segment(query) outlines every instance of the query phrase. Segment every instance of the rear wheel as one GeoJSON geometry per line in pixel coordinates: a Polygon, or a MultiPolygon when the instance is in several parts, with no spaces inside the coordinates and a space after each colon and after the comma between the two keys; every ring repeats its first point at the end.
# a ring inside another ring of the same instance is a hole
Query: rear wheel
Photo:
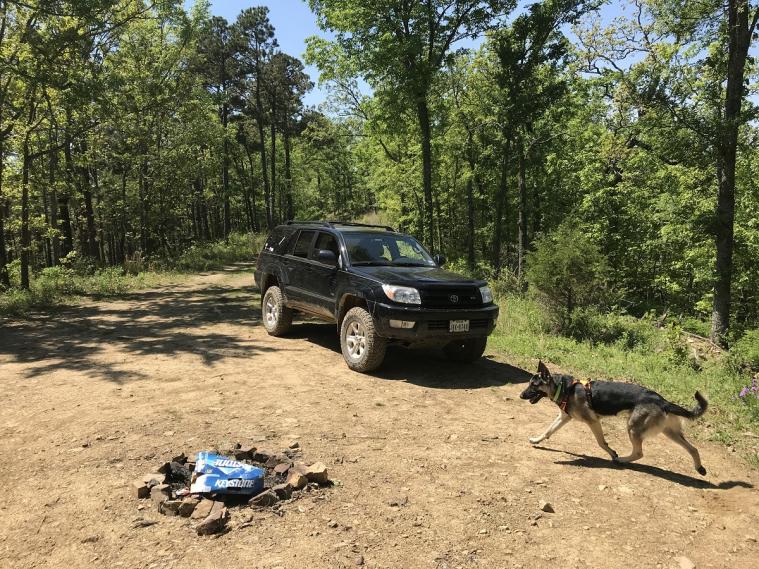
{"type": "Polygon", "coordinates": [[[443,351],[447,358],[453,361],[459,362],[470,363],[480,359],[485,350],[487,342],[487,338],[473,338],[471,339],[464,339],[452,341],[443,347],[443,351]]]}
{"type": "Polygon", "coordinates": [[[383,362],[386,350],[386,340],[377,334],[371,314],[363,308],[355,307],[349,310],[342,322],[340,337],[341,348],[345,361],[350,369],[360,372],[367,372],[377,369],[383,362]]]}
{"type": "Polygon", "coordinates": [[[271,286],[265,292],[262,303],[262,308],[263,324],[268,333],[273,336],[280,336],[285,334],[290,328],[292,323],[293,311],[285,305],[283,295],[279,287],[275,286],[271,286]]]}

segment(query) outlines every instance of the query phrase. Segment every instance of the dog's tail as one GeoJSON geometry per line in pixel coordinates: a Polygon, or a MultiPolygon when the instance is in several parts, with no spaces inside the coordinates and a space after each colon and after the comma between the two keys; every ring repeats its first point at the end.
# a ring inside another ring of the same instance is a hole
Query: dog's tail
{"type": "Polygon", "coordinates": [[[707,411],[708,405],[708,401],[697,391],[695,394],[695,398],[698,404],[691,410],[686,409],[676,404],[669,402],[667,406],[666,411],[675,415],[689,419],[695,419],[702,416],[707,411]]]}

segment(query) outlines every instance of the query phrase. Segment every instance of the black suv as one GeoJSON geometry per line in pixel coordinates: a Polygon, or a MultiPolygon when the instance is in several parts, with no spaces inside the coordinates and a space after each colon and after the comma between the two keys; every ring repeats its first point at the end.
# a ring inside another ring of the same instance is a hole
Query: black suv
{"type": "Polygon", "coordinates": [[[441,256],[432,257],[413,237],[399,233],[388,227],[340,222],[289,222],[275,228],[269,236],[258,258],[254,276],[262,295],[263,324],[270,335],[284,335],[291,326],[294,309],[337,323],[343,356],[351,369],[362,372],[374,370],[382,364],[387,344],[391,342],[407,345],[425,344],[442,347],[446,355],[453,360],[470,362],[482,357],[488,336],[493,331],[499,311],[486,282],[469,279],[440,268],[446,260],[441,256]]]}

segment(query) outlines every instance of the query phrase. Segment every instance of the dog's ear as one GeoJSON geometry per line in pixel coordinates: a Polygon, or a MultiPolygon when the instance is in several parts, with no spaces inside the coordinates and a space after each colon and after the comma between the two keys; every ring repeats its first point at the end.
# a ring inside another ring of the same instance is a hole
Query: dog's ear
{"type": "Polygon", "coordinates": [[[538,366],[538,372],[540,375],[542,379],[547,380],[552,378],[551,374],[546,365],[540,360],[538,366]]]}

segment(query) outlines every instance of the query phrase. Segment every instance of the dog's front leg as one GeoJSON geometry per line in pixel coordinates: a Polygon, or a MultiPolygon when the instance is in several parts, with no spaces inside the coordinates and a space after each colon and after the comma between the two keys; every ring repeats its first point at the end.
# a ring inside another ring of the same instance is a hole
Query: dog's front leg
{"type": "Polygon", "coordinates": [[[532,444],[537,444],[549,438],[556,432],[570,421],[571,421],[571,417],[562,411],[560,411],[559,416],[554,421],[546,430],[546,431],[539,436],[529,438],[529,442],[532,444]]]}
{"type": "Polygon", "coordinates": [[[608,453],[613,460],[617,460],[618,456],[616,452],[612,449],[609,446],[605,440],[605,438],[601,424],[599,421],[593,421],[588,424],[596,439],[599,446],[608,453]]]}

